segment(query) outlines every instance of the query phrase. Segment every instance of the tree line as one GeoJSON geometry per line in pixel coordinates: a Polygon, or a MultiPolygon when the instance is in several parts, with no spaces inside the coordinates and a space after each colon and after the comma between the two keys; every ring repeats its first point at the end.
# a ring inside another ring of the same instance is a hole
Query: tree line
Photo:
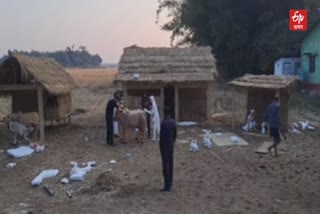
{"type": "MultiPolygon", "coordinates": [[[[33,50],[29,52],[27,51],[20,51],[14,50],[22,54],[33,57],[38,58],[47,58],[55,60],[58,63],[65,67],[79,67],[83,68],[94,67],[100,67],[102,61],[101,57],[97,54],[92,54],[87,50],[85,46],[81,46],[77,49],[75,49],[74,45],[70,47],[68,47],[64,50],[62,50],[51,52],[41,52],[33,50]]],[[[6,56],[4,56],[0,61],[0,62],[4,60],[6,56]]]]}
{"type": "Polygon", "coordinates": [[[241,1],[237,0],[159,0],[159,4],[157,13],[159,22],[159,16],[165,9],[168,13],[169,21],[160,27],[164,30],[171,32],[171,41],[172,45],[177,46],[187,45],[211,46],[218,63],[222,76],[226,78],[231,78],[242,75],[246,73],[260,74],[265,73],[272,73],[274,61],[281,57],[300,57],[300,50],[301,44],[306,32],[293,32],[289,30],[288,22],[290,9],[308,9],[308,22],[309,28],[320,18],[320,14],[317,9],[320,5],[319,0],[279,0],[275,1],[265,0],[245,0],[241,1]]]}

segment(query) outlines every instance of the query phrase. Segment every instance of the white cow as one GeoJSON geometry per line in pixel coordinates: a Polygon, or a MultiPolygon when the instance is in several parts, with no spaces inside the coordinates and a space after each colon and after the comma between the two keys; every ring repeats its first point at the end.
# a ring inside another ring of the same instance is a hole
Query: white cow
{"type": "Polygon", "coordinates": [[[151,111],[144,109],[144,111],[151,115],[152,121],[152,125],[153,133],[152,140],[155,141],[159,139],[161,122],[160,119],[160,117],[158,109],[154,96],[150,96],[151,104],[152,102],[152,107],[151,111]]]}

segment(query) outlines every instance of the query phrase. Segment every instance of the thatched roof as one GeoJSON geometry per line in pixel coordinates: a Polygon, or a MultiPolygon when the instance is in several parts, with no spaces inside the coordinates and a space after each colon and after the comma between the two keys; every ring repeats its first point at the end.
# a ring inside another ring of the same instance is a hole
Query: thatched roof
{"type": "Polygon", "coordinates": [[[294,86],[298,79],[296,77],[292,76],[285,76],[265,75],[245,75],[245,76],[235,79],[228,84],[230,85],[240,87],[254,88],[273,89],[277,90],[282,89],[288,89],[294,86]]]}
{"type": "Polygon", "coordinates": [[[209,47],[174,48],[145,48],[134,46],[123,49],[124,51],[119,63],[119,73],[115,76],[115,81],[133,81],[174,82],[197,81],[207,81],[214,80],[217,75],[216,64],[215,59],[211,52],[211,48],[209,47]],[[139,78],[133,78],[133,74],[139,74],[139,78]]]}
{"type": "MultiPolygon", "coordinates": [[[[75,88],[76,84],[72,77],[66,72],[64,68],[54,61],[49,59],[41,59],[29,57],[15,52],[16,53],[9,53],[9,57],[3,62],[4,66],[7,62],[7,64],[18,63],[20,67],[21,76],[28,77],[27,79],[33,79],[39,82],[50,94],[54,95],[65,94],[71,92],[71,90],[75,88]]],[[[33,82],[26,82],[31,84],[33,82]]]]}

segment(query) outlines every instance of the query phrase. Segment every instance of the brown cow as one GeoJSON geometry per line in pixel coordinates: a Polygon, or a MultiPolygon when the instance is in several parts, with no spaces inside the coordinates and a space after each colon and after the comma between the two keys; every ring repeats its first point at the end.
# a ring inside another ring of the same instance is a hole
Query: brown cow
{"type": "Polygon", "coordinates": [[[116,112],[115,119],[119,121],[121,125],[121,137],[120,139],[121,143],[127,143],[129,131],[135,128],[139,129],[137,137],[136,136],[137,143],[144,143],[145,132],[147,127],[147,117],[146,113],[142,110],[139,109],[135,110],[124,109],[124,108],[120,106],[119,110],[116,112]]]}
{"type": "Polygon", "coordinates": [[[9,128],[9,122],[12,121],[18,122],[27,126],[28,127],[30,127],[30,125],[33,129],[32,135],[32,139],[33,141],[37,141],[38,139],[39,129],[39,125],[40,121],[39,116],[37,112],[32,112],[24,113],[21,112],[17,113],[12,113],[3,118],[3,120],[7,125],[9,128]]]}

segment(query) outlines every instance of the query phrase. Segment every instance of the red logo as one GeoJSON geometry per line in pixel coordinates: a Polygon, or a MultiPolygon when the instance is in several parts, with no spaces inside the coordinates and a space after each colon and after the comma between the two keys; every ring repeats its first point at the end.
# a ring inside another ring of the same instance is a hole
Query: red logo
{"type": "Polygon", "coordinates": [[[290,10],[289,15],[289,27],[291,31],[306,31],[307,29],[307,10],[290,10]]]}

